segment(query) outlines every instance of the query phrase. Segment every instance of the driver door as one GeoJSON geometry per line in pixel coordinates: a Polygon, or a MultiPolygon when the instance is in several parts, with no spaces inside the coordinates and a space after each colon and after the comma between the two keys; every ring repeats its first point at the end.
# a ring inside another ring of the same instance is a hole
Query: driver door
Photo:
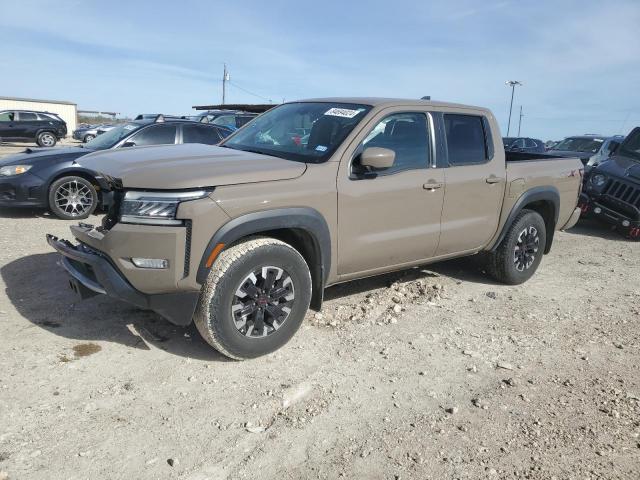
{"type": "Polygon", "coordinates": [[[347,149],[342,159],[337,179],[338,199],[338,274],[345,278],[359,276],[363,273],[375,273],[418,262],[433,256],[438,246],[444,191],[444,173],[442,168],[435,168],[433,126],[432,120],[427,111],[400,111],[386,110],[375,117],[355,139],[353,148],[347,149]],[[359,156],[367,147],[381,147],[395,151],[394,165],[387,169],[373,170],[365,175],[359,174],[359,156]]]}

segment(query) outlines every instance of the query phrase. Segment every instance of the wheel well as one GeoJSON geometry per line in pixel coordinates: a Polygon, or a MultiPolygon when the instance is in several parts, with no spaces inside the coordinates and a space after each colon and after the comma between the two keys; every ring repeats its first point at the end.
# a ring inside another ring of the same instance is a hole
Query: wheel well
{"type": "Polygon", "coordinates": [[[98,194],[98,206],[102,205],[101,204],[102,198],[100,191],[100,187],[98,183],[92,175],[86,172],[82,171],[65,171],[52,178],[48,185],[47,192],[50,190],[52,184],[59,179],[64,177],[73,176],[81,177],[92,183],[98,194]]]}
{"type": "MultiPolygon", "coordinates": [[[[313,292],[312,290],[311,309],[320,310],[322,304],[324,285],[324,275],[320,248],[318,243],[312,234],[301,228],[285,228],[262,231],[253,233],[250,236],[257,235],[269,237],[285,242],[290,245],[300,253],[306,262],[310,270],[313,292]]],[[[237,242],[247,237],[242,237],[235,241],[237,242]]]]}
{"type": "Polygon", "coordinates": [[[556,208],[553,202],[546,200],[540,200],[528,203],[521,208],[531,210],[541,215],[545,223],[547,239],[544,254],[549,253],[554,235],[557,215],[556,208]]]}

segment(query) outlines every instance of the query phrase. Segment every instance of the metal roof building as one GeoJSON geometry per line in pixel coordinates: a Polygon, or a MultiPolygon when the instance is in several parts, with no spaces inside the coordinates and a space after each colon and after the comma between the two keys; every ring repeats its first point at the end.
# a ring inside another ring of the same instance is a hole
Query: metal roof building
{"type": "Polygon", "coordinates": [[[77,106],[74,102],[53,100],[46,100],[25,98],[9,97],[0,96],[0,111],[5,110],[28,110],[49,112],[58,114],[67,124],[68,136],[77,128],[77,106]]]}

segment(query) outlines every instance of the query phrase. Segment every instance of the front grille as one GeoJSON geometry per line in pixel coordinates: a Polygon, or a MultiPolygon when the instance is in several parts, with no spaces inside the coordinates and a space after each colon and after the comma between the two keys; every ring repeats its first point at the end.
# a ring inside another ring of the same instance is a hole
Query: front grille
{"type": "Polygon", "coordinates": [[[603,193],[615,199],[628,204],[637,208],[640,208],[640,186],[635,185],[614,179],[609,184],[603,193]]]}

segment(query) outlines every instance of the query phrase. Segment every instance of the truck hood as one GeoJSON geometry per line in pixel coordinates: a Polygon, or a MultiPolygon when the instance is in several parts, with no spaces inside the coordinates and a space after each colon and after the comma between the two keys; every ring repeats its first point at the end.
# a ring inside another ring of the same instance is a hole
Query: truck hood
{"type": "Polygon", "coordinates": [[[90,153],[94,150],[78,147],[59,148],[53,147],[51,148],[37,148],[32,149],[28,148],[24,150],[24,152],[3,157],[0,161],[0,166],[15,165],[37,165],[44,162],[48,164],[62,163],[70,160],[74,160],[90,153]]]}
{"type": "Polygon", "coordinates": [[[625,177],[640,183],[640,162],[623,156],[615,156],[602,163],[597,167],[597,172],[612,176],[625,177]]]}
{"type": "Polygon", "coordinates": [[[265,155],[226,148],[199,144],[181,144],[175,145],[136,147],[102,151],[93,153],[82,158],[80,162],[82,166],[102,173],[120,180],[124,188],[159,189],[182,189],[262,182],[296,178],[303,174],[307,166],[303,163],[265,155]]]}

